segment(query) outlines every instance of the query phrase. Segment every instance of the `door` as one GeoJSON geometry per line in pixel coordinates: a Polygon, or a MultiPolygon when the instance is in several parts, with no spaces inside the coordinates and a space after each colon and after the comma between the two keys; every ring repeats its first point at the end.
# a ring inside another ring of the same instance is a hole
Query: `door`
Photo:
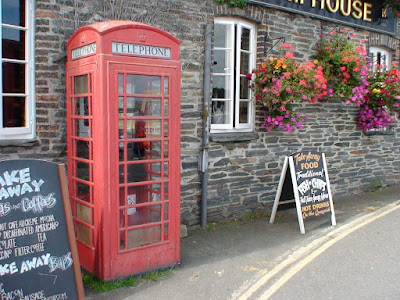
{"type": "Polygon", "coordinates": [[[94,208],[95,208],[94,197],[94,176],[93,172],[94,166],[94,137],[93,133],[94,115],[93,111],[94,93],[94,65],[88,65],[84,67],[68,69],[67,82],[67,123],[68,133],[67,137],[68,153],[68,164],[69,192],[74,224],[75,233],[80,256],[80,262],[87,269],[92,270],[94,262],[94,253],[96,246],[94,208]]]}
{"type": "Polygon", "coordinates": [[[115,187],[111,201],[111,207],[118,221],[113,236],[119,240],[112,249],[113,260],[112,264],[113,272],[119,275],[124,275],[124,270],[134,269],[135,273],[176,263],[179,259],[180,173],[180,110],[178,74],[179,70],[175,67],[155,67],[133,64],[112,64],[112,76],[110,110],[112,117],[110,144],[111,161],[115,176],[110,177],[111,187],[115,187]]]}

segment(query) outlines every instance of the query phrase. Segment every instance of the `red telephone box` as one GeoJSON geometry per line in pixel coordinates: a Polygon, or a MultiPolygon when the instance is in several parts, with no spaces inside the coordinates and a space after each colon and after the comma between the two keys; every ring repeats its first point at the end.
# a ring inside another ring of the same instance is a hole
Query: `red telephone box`
{"type": "Polygon", "coordinates": [[[180,259],[180,76],[179,41],[168,33],[148,25],[130,21],[108,21],[82,27],[75,32],[67,43],[68,52],[66,74],[67,98],[67,133],[69,190],[81,265],[104,280],[108,280],[176,264],[180,259]]]}

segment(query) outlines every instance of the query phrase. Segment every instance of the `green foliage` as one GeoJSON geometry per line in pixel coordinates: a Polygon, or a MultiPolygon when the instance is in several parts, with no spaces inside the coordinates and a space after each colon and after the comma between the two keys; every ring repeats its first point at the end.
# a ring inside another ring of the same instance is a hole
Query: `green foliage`
{"type": "Polygon", "coordinates": [[[109,282],[105,282],[99,279],[92,274],[91,274],[87,272],[82,272],[82,278],[84,286],[89,288],[95,291],[100,293],[109,291],[114,290],[121,287],[128,287],[135,286],[139,281],[140,280],[136,277],[129,277],[109,282]]]}
{"type": "Polygon", "coordinates": [[[219,5],[226,3],[231,7],[238,7],[242,9],[244,9],[245,8],[247,4],[247,0],[215,0],[215,3],[219,5]]]}
{"type": "Polygon", "coordinates": [[[159,271],[155,271],[138,276],[132,276],[112,281],[108,282],[104,282],[92,274],[86,271],[82,271],[82,278],[84,286],[96,292],[101,293],[117,289],[123,287],[131,287],[136,285],[142,280],[153,281],[157,281],[162,278],[169,275],[172,272],[173,268],[168,269],[159,271]]]}

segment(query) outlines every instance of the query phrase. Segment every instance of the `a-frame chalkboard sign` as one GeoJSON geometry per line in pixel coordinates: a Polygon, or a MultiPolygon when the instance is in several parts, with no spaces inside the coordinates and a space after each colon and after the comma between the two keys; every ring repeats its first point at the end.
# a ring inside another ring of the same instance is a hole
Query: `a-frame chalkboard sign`
{"type": "Polygon", "coordinates": [[[305,235],[304,219],[324,215],[330,212],[332,226],[336,226],[336,221],[326,161],[324,153],[312,151],[299,152],[286,157],[284,163],[273,207],[270,219],[270,223],[274,222],[276,213],[279,205],[286,204],[294,201],[296,206],[298,219],[301,233],[305,235]],[[289,199],[287,195],[292,195],[292,199],[289,199]]]}
{"type": "Polygon", "coordinates": [[[0,299],[85,299],[73,226],[64,165],[38,160],[9,160],[0,162],[0,299]]]}

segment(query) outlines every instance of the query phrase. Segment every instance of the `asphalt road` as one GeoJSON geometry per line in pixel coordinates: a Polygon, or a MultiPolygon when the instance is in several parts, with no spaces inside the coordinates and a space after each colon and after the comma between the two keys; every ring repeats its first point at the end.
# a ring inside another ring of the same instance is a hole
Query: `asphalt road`
{"type": "Polygon", "coordinates": [[[350,232],[346,235],[346,230],[342,232],[343,237],[338,239],[327,249],[323,246],[307,254],[295,265],[280,273],[278,279],[263,286],[253,298],[278,300],[287,299],[316,299],[320,300],[329,299],[375,299],[400,299],[400,205],[385,215],[371,221],[366,219],[368,223],[355,230],[349,227],[350,232]]]}

